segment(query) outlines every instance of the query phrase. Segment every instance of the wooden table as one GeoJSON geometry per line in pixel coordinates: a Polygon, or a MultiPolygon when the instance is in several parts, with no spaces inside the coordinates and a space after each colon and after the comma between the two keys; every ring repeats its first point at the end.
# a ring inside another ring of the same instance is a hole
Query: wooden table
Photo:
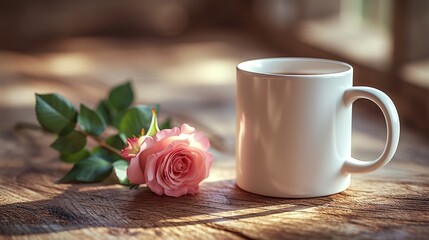
{"type": "MultiPolygon", "coordinates": [[[[326,197],[309,199],[284,199],[259,196],[240,190],[235,184],[234,137],[234,65],[244,59],[271,55],[268,50],[240,35],[222,34],[202,34],[171,41],[117,41],[102,39],[74,39],[37,52],[24,54],[0,52],[0,147],[0,238],[59,239],[67,238],[98,239],[134,238],[141,239],[329,239],[347,238],[368,239],[427,239],[429,235],[429,162],[428,138],[403,127],[399,150],[390,164],[374,173],[353,176],[351,187],[342,193],[326,197]],[[58,184],[54,183],[72,167],[58,160],[58,156],[49,146],[53,138],[37,131],[23,129],[17,132],[12,128],[17,121],[35,122],[33,109],[34,92],[59,92],[71,99],[76,105],[81,101],[93,107],[109,87],[126,77],[133,77],[139,102],[162,102],[161,114],[173,116],[177,122],[186,121],[207,132],[212,140],[215,161],[209,178],[202,183],[200,192],[196,195],[177,198],[156,195],[143,186],[134,191],[117,184],[111,179],[99,184],[58,184]]],[[[382,117],[357,104],[354,114],[353,154],[357,157],[369,159],[376,157],[381,151],[384,143],[385,133],[382,117]]]]}

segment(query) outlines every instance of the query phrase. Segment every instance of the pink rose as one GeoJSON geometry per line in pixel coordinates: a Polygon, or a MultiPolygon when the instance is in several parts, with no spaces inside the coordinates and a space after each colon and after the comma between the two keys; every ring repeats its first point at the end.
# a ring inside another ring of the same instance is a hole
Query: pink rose
{"type": "Polygon", "coordinates": [[[130,160],[137,155],[140,151],[140,147],[146,137],[147,136],[142,136],[139,138],[135,137],[127,139],[127,146],[120,151],[122,158],[126,160],[130,160]]]}
{"type": "Polygon", "coordinates": [[[177,197],[187,194],[195,194],[198,190],[200,182],[208,177],[210,168],[213,161],[213,156],[207,151],[210,146],[209,141],[202,132],[198,132],[192,127],[184,123],[180,129],[176,127],[171,129],[167,129],[160,131],[153,137],[145,137],[136,156],[131,158],[130,164],[127,170],[127,175],[131,183],[137,184],[141,184],[145,183],[151,190],[159,195],[165,195],[177,197]]]}

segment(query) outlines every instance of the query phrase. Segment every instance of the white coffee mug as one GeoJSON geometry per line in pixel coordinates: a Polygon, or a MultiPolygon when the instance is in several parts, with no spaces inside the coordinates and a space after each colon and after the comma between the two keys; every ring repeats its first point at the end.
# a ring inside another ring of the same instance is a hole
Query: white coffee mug
{"type": "Polygon", "coordinates": [[[374,88],[354,86],[352,81],[353,69],[351,65],[338,61],[310,58],[268,58],[242,62],[237,67],[236,119],[237,123],[236,154],[237,161],[236,172],[236,182],[239,187],[249,192],[272,197],[297,198],[318,197],[337,193],[349,188],[351,173],[363,173],[372,171],[383,166],[391,160],[398,145],[400,129],[398,114],[392,101],[386,94],[374,88]],[[383,152],[378,159],[371,161],[361,161],[351,157],[352,107],[352,103],[359,98],[369,99],[379,106],[385,117],[387,128],[387,141],[383,152]]]}

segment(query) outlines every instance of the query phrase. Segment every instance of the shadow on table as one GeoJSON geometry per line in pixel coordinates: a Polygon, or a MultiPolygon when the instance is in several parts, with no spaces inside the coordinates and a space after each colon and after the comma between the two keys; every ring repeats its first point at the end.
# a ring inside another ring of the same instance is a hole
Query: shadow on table
{"type": "Polygon", "coordinates": [[[85,190],[85,185],[73,185],[63,193],[51,199],[38,201],[9,204],[0,206],[0,235],[18,235],[66,231],[75,229],[95,227],[132,228],[147,228],[171,226],[182,226],[244,219],[286,212],[298,211],[326,204],[332,201],[332,197],[326,197],[314,199],[285,199],[265,197],[252,194],[243,191],[236,186],[234,180],[215,181],[202,184],[199,194],[189,195],[177,198],[156,195],[146,188],[141,188],[137,190],[130,190],[126,188],[118,188],[90,190],[85,190]]]}

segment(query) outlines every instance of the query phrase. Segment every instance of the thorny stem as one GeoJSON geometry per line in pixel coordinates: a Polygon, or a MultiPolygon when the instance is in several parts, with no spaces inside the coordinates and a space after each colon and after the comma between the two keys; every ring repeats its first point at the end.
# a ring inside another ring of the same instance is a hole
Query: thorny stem
{"type": "MultiPolygon", "coordinates": [[[[78,130],[75,130],[82,133],[86,136],[88,136],[95,140],[100,146],[114,154],[121,156],[121,154],[119,150],[107,144],[101,137],[90,135],[82,131],[78,130]]],[[[15,125],[15,130],[27,129],[36,131],[40,131],[40,132],[52,134],[44,129],[38,125],[32,123],[24,122],[17,122],[15,125]]]]}

